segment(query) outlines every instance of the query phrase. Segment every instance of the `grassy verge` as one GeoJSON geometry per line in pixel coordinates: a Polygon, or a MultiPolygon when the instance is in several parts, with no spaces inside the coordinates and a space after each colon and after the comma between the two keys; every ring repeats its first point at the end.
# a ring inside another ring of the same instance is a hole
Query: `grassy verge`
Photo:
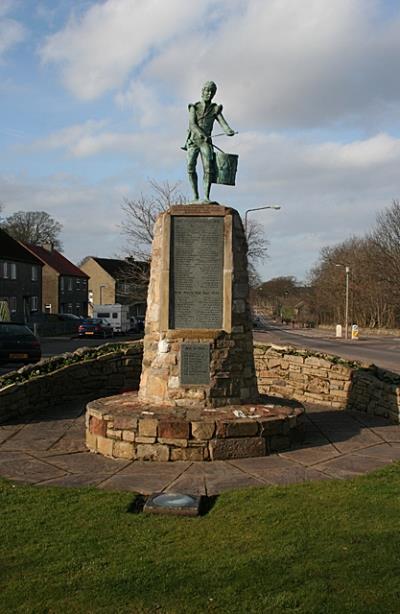
{"type": "Polygon", "coordinates": [[[400,466],[395,465],[371,475],[347,482],[336,481],[238,491],[220,496],[207,516],[195,519],[150,516],[129,513],[134,497],[129,493],[110,493],[92,489],[57,489],[27,487],[0,482],[0,612],[59,613],[91,612],[120,613],[201,613],[205,612],[242,613],[398,613],[400,600],[400,466]]]}

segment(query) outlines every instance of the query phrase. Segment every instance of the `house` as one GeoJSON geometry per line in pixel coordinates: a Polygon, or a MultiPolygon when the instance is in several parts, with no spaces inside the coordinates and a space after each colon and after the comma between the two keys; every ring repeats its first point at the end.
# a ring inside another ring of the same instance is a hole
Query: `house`
{"type": "Polygon", "coordinates": [[[8,305],[8,312],[12,321],[28,322],[33,314],[41,310],[42,300],[42,273],[43,263],[31,252],[0,228],[0,303],[8,305]]]}
{"type": "Polygon", "coordinates": [[[77,315],[88,316],[88,284],[89,278],[87,274],[66,258],[50,244],[43,247],[29,244],[23,245],[36,257],[40,260],[43,265],[43,279],[42,308],[43,312],[52,313],[67,313],[77,315]]]}
{"type": "Polygon", "coordinates": [[[81,269],[90,277],[89,286],[90,304],[126,304],[130,306],[130,315],[139,316],[144,316],[146,309],[148,277],[149,273],[149,264],[145,262],[137,262],[132,259],[127,260],[92,257],[88,257],[80,264],[81,269]]]}

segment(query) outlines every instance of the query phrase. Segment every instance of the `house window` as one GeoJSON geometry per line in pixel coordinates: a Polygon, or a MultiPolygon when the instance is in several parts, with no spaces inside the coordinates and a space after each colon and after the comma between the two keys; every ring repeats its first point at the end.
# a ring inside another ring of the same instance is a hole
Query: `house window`
{"type": "Polygon", "coordinates": [[[68,291],[72,291],[73,287],[73,282],[72,278],[68,278],[68,291]]]}
{"type": "Polygon", "coordinates": [[[87,288],[87,280],[85,279],[80,280],[82,281],[82,288],[85,289],[87,288]]]}
{"type": "Polygon", "coordinates": [[[64,278],[62,277],[60,277],[60,291],[63,292],[64,292],[64,278]]]}
{"type": "Polygon", "coordinates": [[[76,303],[76,306],[75,311],[76,315],[80,315],[81,311],[81,305],[80,303],[76,303]]]}
{"type": "Polygon", "coordinates": [[[68,303],[67,309],[67,313],[68,313],[72,314],[73,308],[72,303],[68,303]]]}
{"type": "Polygon", "coordinates": [[[7,262],[3,262],[1,268],[0,267],[1,275],[4,279],[8,279],[9,275],[9,269],[8,264],[7,262]]]}
{"type": "Polygon", "coordinates": [[[36,265],[32,265],[31,276],[31,280],[33,281],[37,281],[38,279],[38,266],[36,265]]]}
{"type": "Polygon", "coordinates": [[[80,279],[78,279],[80,278],[76,279],[76,289],[79,290],[80,290],[80,279]]]}
{"type": "Polygon", "coordinates": [[[14,297],[9,297],[9,306],[10,312],[15,313],[17,310],[17,297],[13,296],[14,297]]]}
{"type": "Polygon", "coordinates": [[[17,277],[17,268],[16,263],[10,263],[10,278],[12,279],[16,279],[17,277]]]}
{"type": "Polygon", "coordinates": [[[30,299],[30,305],[31,311],[37,311],[38,309],[38,297],[36,296],[31,296],[30,299]]]}

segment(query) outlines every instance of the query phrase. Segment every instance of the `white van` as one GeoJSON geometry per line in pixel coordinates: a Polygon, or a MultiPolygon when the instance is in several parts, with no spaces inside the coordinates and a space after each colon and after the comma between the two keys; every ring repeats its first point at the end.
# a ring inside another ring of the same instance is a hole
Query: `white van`
{"type": "Polygon", "coordinates": [[[125,333],[130,329],[129,309],[129,305],[113,304],[105,304],[101,305],[93,305],[93,318],[100,318],[108,322],[113,328],[114,333],[125,333]]]}

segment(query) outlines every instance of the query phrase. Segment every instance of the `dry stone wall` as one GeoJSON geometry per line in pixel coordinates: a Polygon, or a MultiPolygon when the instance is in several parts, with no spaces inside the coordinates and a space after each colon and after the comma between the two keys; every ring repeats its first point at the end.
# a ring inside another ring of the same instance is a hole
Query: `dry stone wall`
{"type": "Polygon", "coordinates": [[[316,404],[326,405],[339,409],[350,409],[384,417],[395,423],[399,423],[400,411],[400,376],[375,366],[341,359],[336,356],[320,354],[306,350],[256,343],[254,347],[255,363],[259,392],[285,398],[316,404]]]}
{"type": "MultiPolygon", "coordinates": [[[[255,362],[259,391],[264,394],[311,403],[325,405],[340,409],[351,409],[387,418],[396,423],[400,423],[400,376],[374,366],[353,362],[347,362],[336,357],[292,348],[256,343],[254,347],[255,362]]],[[[37,365],[27,368],[31,376],[24,381],[4,384],[7,379],[0,380],[0,423],[16,416],[56,407],[58,403],[81,398],[93,399],[138,389],[142,362],[142,347],[140,343],[127,343],[126,346],[87,361],[83,348],[72,355],[81,354],[82,361],[64,365],[46,374],[48,367],[55,359],[46,359],[37,365]]]]}
{"type": "Polygon", "coordinates": [[[9,381],[6,377],[2,380],[11,382],[0,388],[0,423],[16,416],[28,414],[54,408],[61,403],[78,399],[85,399],[89,400],[130,390],[137,390],[140,377],[142,357],[142,343],[127,344],[116,350],[111,348],[107,354],[106,346],[102,346],[102,354],[93,358],[87,358],[94,351],[83,348],[76,351],[56,358],[59,367],[53,369],[55,359],[45,359],[36,365],[25,367],[15,374],[10,374],[9,381]],[[12,382],[13,378],[22,380],[12,382]]]}

